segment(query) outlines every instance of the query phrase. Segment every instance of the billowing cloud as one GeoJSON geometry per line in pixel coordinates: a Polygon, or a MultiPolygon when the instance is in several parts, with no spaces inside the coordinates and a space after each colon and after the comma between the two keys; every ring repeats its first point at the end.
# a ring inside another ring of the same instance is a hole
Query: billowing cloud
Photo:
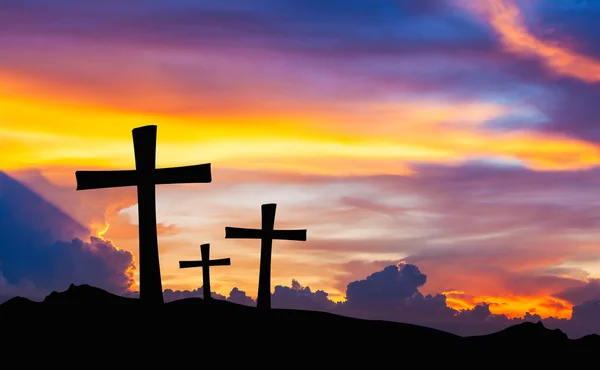
{"type": "Polygon", "coordinates": [[[118,294],[128,291],[134,282],[133,273],[135,266],[132,254],[117,248],[109,241],[90,235],[88,230],[57,208],[14,179],[0,172],[0,247],[0,295],[5,299],[17,295],[35,298],[39,298],[54,290],[64,290],[71,284],[90,284],[118,294]],[[84,241],[86,233],[89,241],[84,241]]]}
{"type": "Polygon", "coordinates": [[[272,307],[277,308],[291,308],[309,310],[322,310],[324,311],[333,309],[335,305],[328,297],[328,293],[319,289],[313,293],[310,288],[301,286],[299,282],[293,279],[291,287],[276,285],[272,294],[272,307]]]}
{"type": "Polygon", "coordinates": [[[600,330],[600,300],[593,300],[584,302],[582,304],[578,305],[573,308],[573,315],[570,321],[574,323],[578,330],[585,330],[589,333],[598,333],[600,330]]]}
{"type": "MultiPolygon", "coordinates": [[[[77,167],[62,168],[58,167],[43,170],[35,169],[25,169],[10,172],[11,176],[25,184],[33,191],[51,203],[60,205],[61,209],[81,225],[86,225],[89,230],[85,235],[90,234],[110,241],[133,255],[134,260],[138,259],[139,243],[138,214],[123,213],[123,211],[137,206],[137,196],[135,187],[110,188],[85,191],[76,191],[75,171],[82,169],[77,167]]],[[[157,233],[160,239],[175,236],[181,232],[180,228],[173,223],[157,222],[157,233]]],[[[138,279],[136,270],[134,280],[138,279]]]]}
{"type": "Polygon", "coordinates": [[[600,279],[590,279],[587,281],[583,281],[579,284],[569,287],[562,291],[555,294],[556,297],[564,299],[575,304],[581,304],[587,301],[595,301],[600,300],[600,279]]]}
{"type": "Polygon", "coordinates": [[[54,287],[68,286],[70,284],[89,284],[109,291],[118,293],[128,291],[134,284],[133,274],[135,266],[131,253],[117,249],[110,241],[91,236],[90,242],[85,242],[79,239],[75,239],[70,242],[59,242],[49,248],[47,253],[40,253],[45,259],[45,263],[52,267],[52,271],[48,271],[47,282],[43,283],[37,279],[33,282],[38,286],[55,289],[54,287]]]}
{"type": "Polygon", "coordinates": [[[426,281],[426,275],[422,274],[416,266],[408,264],[400,267],[396,266],[388,266],[381,271],[371,274],[364,280],[356,281],[349,284],[346,292],[347,304],[351,306],[360,307],[365,304],[370,305],[380,305],[387,306],[391,301],[400,300],[412,297],[426,281]]]}
{"type": "Polygon", "coordinates": [[[240,290],[236,287],[234,287],[229,294],[228,298],[227,296],[227,301],[238,304],[250,306],[255,306],[256,304],[255,300],[248,296],[245,291],[240,290]]]}
{"type": "Polygon", "coordinates": [[[412,322],[441,321],[451,319],[456,311],[446,306],[446,297],[442,295],[424,295],[419,292],[419,288],[427,282],[427,276],[421,272],[417,266],[405,263],[397,265],[391,265],[371,274],[364,279],[349,283],[346,290],[346,300],[341,306],[341,311],[356,316],[377,319],[412,322]]]}

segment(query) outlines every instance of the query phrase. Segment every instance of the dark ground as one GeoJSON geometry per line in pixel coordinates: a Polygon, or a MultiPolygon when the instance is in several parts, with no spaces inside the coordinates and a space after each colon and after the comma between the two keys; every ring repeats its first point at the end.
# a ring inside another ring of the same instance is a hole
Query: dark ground
{"type": "Polygon", "coordinates": [[[80,368],[106,362],[119,365],[138,364],[169,367],[181,364],[203,367],[202,361],[208,361],[211,367],[246,367],[291,368],[311,366],[317,368],[334,365],[345,367],[368,362],[371,368],[382,364],[400,367],[409,359],[425,362],[445,360],[449,363],[474,366],[476,357],[481,365],[513,358],[524,359],[567,357],[574,358],[600,352],[600,336],[594,335],[572,341],[562,331],[546,329],[542,324],[524,323],[490,335],[475,337],[461,337],[437,330],[409,324],[355,319],[322,312],[276,309],[264,313],[254,308],[217,300],[207,304],[199,298],[174,301],[157,308],[142,307],[139,300],[116,296],[87,285],[71,286],[67,291],[51,294],[42,302],[35,302],[22,298],[14,298],[0,305],[0,358],[15,356],[31,362],[46,361],[50,355],[61,359],[65,368],[70,364],[80,368]]]}

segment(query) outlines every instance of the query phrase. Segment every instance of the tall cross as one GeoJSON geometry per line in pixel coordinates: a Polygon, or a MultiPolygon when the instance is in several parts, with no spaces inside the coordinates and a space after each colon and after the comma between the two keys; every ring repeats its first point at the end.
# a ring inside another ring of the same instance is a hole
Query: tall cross
{"type": "Polygon", "coordinates": [[[133,138],[136,170],[95,171],[76,171],[77,190],[81,190],[133,186],[137,186],[139,229],[139,267],[140,300],[149,303],[160,304],[164,302],[162,289],[156,223],[156,203],[155,185],[160,184],[195,183],[210,183],[212,180],[210,163],[183,167],[155,169],[157,128],[154,124],[133,129],[133,138]]]}
{"type": "Polygon", "coordinates": [[[262,214],[262,225],[261,229],[254,229],[230,227],[225,227],[225,238],[236,239],[261,239],[261,254],[260,261],[259,282],[257,300],[257,307],[263,309],[270,309],[271,305],[271,270],[272,240],[279,240],[306,241],[306,230],[274,230],[274,225],[276,209],[277,204],[263,204],[261,208],[262,214]]]}
{"type": "Polygon", "coordinates": [[[204,244],[200,246],[201,250],[201,261],[180,261],[179,264],[180,268],[184,268],[203,267],[203,298],[205,302],[209,302],[211,298],[210,275],[210,266],[227,266],[231,265],[230,258],[220,259],[214,260],[210,260],[210,244],[204,244]]]}

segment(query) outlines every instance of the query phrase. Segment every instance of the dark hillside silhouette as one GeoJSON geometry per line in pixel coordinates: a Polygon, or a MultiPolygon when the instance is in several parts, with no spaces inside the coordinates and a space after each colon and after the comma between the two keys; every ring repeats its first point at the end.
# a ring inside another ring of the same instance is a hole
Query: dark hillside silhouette
{"type": "MultiPolygon", "coordinates": [[[[342,351],[335,358],[326,356],[318,363],[347,364],[368,360],[375,363],[397,364],[400,356],[410,351],[419,351],[419,355],[447,353],[455,356],[478,355],[495,356],[480,359],[505,358],[513,356],[519,359],[551,354],[555,357],[581,353],[595,353],[600,346],[600,336],[591,336],[578,340],[568,339],[561,331],[545,329],[542,324],[524,323],[491,335],[465,338],[437,330],[410,324],[350,318],[323,312],[283,309],[263,310],[216,299],[208,306],[202,298],[190,298],[166,303],[160,307],[141,304],[140,300],[117,296],[87,285],[73,286],[63,292],[54,292],[41,302],[35,302],[22,298],[15,298],[0,305],[0,325],[3,329],[3,336],[27,338],[28,345],[63,348],[88,343],[98,343],[100,337],[114,338],[126,335],[131,341],[127,348],[136,348],[149,345],[162,351],[170,350],[196,356],[211,353],[233,351],[238,355],[226,360],[231,364],[244,364],[251,360],[258,362],[260,368],[272,367],[272,362],[277,362],[275,354],[298,355],[288,359],[291,363],[314,366],[315,358],[331,351],[342,351]],[[267,354],[264,358],[244,357],[258,352],[267,354]],[[152,328],[140,316],[152,317],[152,328]]],[[[114,356],[115,360],[122,355],[120,350],[103,349],[103,356],[114,356]]],[[[139,353],[139,362],[150,361],[151,355],[139,353]]]]}
{"type": "Polygon", "coordinates": [[[545,328],[541,322],[535,323],[525,322],[485,336],[478,336],[468,337],[468,340],[473,347],[483,351],[487,347],[498,347],[509,342],[513,345],[521,348],[525,350],[533,345],[542,347],[546,350],[554,349],[559,350],[570,346],[577,342],[569,339],[567,335],[558,329],[552,330],[545,328]]]}
{"type": "Polygon", "coordinates": [[[145,302],[156,304],[163,304],[163,298],[158,247],[158,240],[156,226],[155,185],[160,184],[201,183],[208,183],[212,181],[210,164],[195,165],[191,166],[159,169],[155,169],[156,151],[157,127],[153,125],[133,129],[133,135],[136,170],[100,171],[76,171],[77,190],[83,190],[130,186],[136,186],[138,199],[139,237],[139,273],[140,299],[145,302]]]}

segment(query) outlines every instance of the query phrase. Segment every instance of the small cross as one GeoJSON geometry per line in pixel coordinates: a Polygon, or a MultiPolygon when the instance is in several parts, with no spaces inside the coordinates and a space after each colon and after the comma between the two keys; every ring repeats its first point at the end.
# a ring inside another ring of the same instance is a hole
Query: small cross
{"type": "Polygon", "coordinates": [[[203,298],[206,303],[211,299],[212,299],[211,295],[210,278],[210,266],[227,266],[231,265],[230,258],[213,260],[210,260],[210,244],[204,244],[200,246],[201,250],[201,261],[180,261],[179,264],[180,268],[184,268],[203,267],[203,298]]]}
{"type": "Polygon", "coordinates": [[[271,303],[271,266],[272,244],[272,240],[282,240],[303,241],[307,241],[306,230],[274,230],[274,225],[276,209],[277,204],[263,204],[261,208],[262,212],[262,225],[261,229],[254,229],[230,227],[225,227],[225,238],[236,239],[261,239],[261,250],[258,293],[257,298],[257,307],[263,309],[270,309],[271,303]]]}

